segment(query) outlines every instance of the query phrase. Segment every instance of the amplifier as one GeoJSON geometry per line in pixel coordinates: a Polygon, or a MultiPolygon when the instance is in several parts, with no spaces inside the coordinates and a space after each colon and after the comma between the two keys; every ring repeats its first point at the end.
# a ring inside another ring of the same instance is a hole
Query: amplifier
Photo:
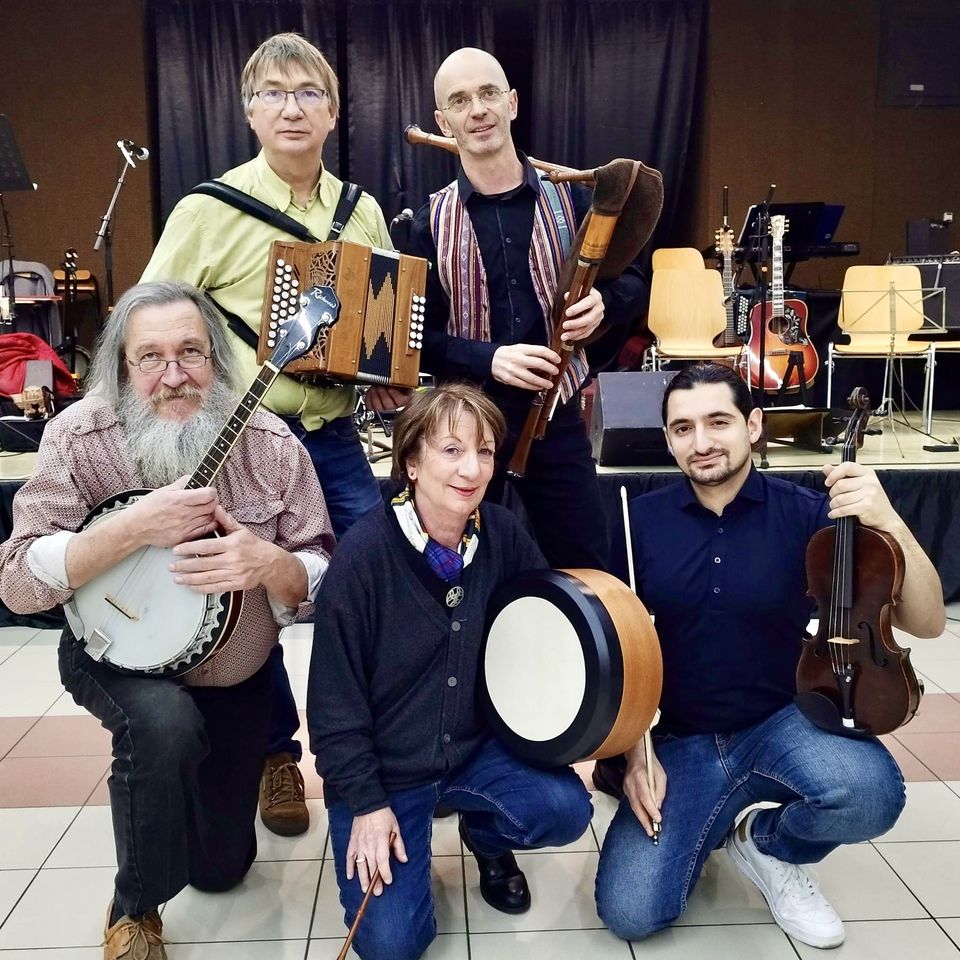
{"type": "Polygon", "coordinates": [[[597,375],[591,422],[591,438],[593,457],[600,466],[630,466],[671,465],[676,463],[668,450],[662,428],[661,407],[664,390],[676,372],[612,372],[597,375]]]}
{"type": "Polygon", "coordinates": [[[29,419],[17,416],[5,416],[0,418],[0,451],[12,453],[33,452],[38,451],[44,429],[48,421],[44,419],[29,419]]]}

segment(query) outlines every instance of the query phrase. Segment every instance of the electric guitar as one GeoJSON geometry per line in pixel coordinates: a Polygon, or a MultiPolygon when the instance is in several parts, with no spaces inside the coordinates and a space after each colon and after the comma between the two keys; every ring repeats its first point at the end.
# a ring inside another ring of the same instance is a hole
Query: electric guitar
{"type": "Polygon", "coordinates": [[[788,229],[787,218],[781,215],[771,216],[770,232],[773,240],[771,300],[753,305],[750,315],[750,337],[741,359],[740,374],[752,389],[761,388],[768,392],[793,392],[799,390],[801,374],[805,386],[811,386],[819,367],[819,359],[815,348],[807,333],[807,307],[804,301],[797,298],[785,299],[783,273],[783,238],[788,229]],[[764,346],[763,370],[761,375],[760,362],[761,342],[764,346]],[[762,322],[762,313],[766,313],[766,323],[762,322]]]}
{"type": "MultiPolygon", "coordinates": [[[[171,549],[149,545],[138,550],[107,571],[77,589],[64,607],[70,628],[92,658],[126,672],[172,678],[187,672],[214,654],[227,642],[240,617],[244,591],[204,595],[174,581],[168,567],[176,558],[171,549]]],[[[185,489],[200,489],[211,485],[240,435],[283,367],[310,351],[319,331],[337,322],[340,304],[332,287],[315,285],[301,294],[298,311],[279,323],[274,339],[275,347],[187,483],[185,489]]],[[[90,529],[139,501],[152,491],[139,489],[121,492],[94,507],[80,529],[90,529]]]]}
{"type": "Polygon", "coordinates": [[[718,347],[729,347],[742,346],[743,342],[736,332],[735,295],[733,274],[734,244],[733,231],[725,222],[723,227],[716,232],[716,249],[719,256],[722,260],[722,275],[726,321],[725,329],[714,339],[714,345],[718,347]]]}

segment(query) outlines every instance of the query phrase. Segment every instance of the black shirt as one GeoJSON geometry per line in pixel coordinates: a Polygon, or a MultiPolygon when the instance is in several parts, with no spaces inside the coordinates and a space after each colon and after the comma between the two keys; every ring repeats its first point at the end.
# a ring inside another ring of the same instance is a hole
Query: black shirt
{"type": "MultiPolygon", "coordinates": [[[[465,379],[484,385],[489,393],[510,406],[529,406],[532,392],[499,384],[490,377],[493,354],[499,346],[520,343],[548,345],[549,340],[543,312],[536,297],[529,262],[535,210],[540,190],[540,175],[521,153],[525,178],[519,186],[502,194],[484,195],[476,191],[461,168],[458,175],[459,194],[471,220],[487,279],[490,313],[491,342],[485,343],[447,335],[449,303],[436,270],[437,252],[430,229],[430,202],[419,209],[411,228],[410,253],[428,259],[433,267],[428,273],[422,367],[442,380],[465,379]]],[[[626,327],[643,311],[648,287],[638,267],[632,265],[617,279],[594,284],[603,297],[605,309],[604,325],[626,327]]],[[[577,224],[583,219],[591,205],[591,193],[579,183],[571,186],[577,224]]]]}
{"type": "MultiPolygon", "coordinates": [[[[791,702],[795,689],[795,673],[813,604],[806,596],[805,548],[815,531],[829,524],[827,495],[751,470],[742,489],[719,517],[699,503],[687,478],[632,500],[629,509],[638,594],[654,616],[664,660],[664,682],[658,733],[688,734],[729,732],[760,722],[791,702]]],[[[617,525],[619,536],[612,552],[615,573],[627,582],[622,524],[617,525]]]]}

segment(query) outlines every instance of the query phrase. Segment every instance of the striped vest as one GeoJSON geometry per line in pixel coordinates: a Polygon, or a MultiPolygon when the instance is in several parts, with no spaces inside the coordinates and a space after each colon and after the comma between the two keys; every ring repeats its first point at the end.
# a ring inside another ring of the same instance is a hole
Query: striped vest
{"type": "MultiPolygon", "coordinates": [[[[469,215],[459,197],[458,185],[455,181],[430,197],[430,229],[437,251],[438,276],[451,305],[447,326],[447,335],[490,343],[490,306],[486,275],[479,248],[469,215]]],[[[529,257],[530,272],[536,297],[543,313],[547,345],[553,336],[550,319],[559,273],[570,248],[575,222],[575,213],[569,184],[558,185],[542,178],[535,211],[529,257]]],[[[564,403],[580,388],[589,370],[584,350],[575,350],[560,384],[560,398],[564,403]]]]}

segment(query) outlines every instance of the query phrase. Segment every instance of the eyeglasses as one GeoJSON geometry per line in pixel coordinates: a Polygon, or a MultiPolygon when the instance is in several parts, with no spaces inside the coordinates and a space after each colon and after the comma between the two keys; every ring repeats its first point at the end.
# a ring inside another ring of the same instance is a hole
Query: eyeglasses
{"type": "Polygon", "coordinates": [[[268,107],[280,107],[285,104],[288,96],[293,95],[299,107],[304,109],[319,106],[328,96],[327,90],[319,88],[307,88],[295,90],[284,90],[273,88],[255,91],[255,95],[268,107]]]}
{"type": "Polygon", "coordinates": [[[191,352],[171,360],[167,360],[157,357],[148,357],[139,361],[135,361],[125,358],[130,365],[138,367],[143,374],[153,374],[165,372],[170,363],[176,363],[183,369],[195,369],[204,366],[211,357],[197,352],[191,352]]]}
{"type": "Polygon", "coordinates": [[[451,97],[443,109],[456,113],[462,113],[470,107],[476,98],[485,106],[492,106],[499,103],[510,91],[503,91],[493,88],[486,88],[471,96],[459,95],[451,97]]]}

